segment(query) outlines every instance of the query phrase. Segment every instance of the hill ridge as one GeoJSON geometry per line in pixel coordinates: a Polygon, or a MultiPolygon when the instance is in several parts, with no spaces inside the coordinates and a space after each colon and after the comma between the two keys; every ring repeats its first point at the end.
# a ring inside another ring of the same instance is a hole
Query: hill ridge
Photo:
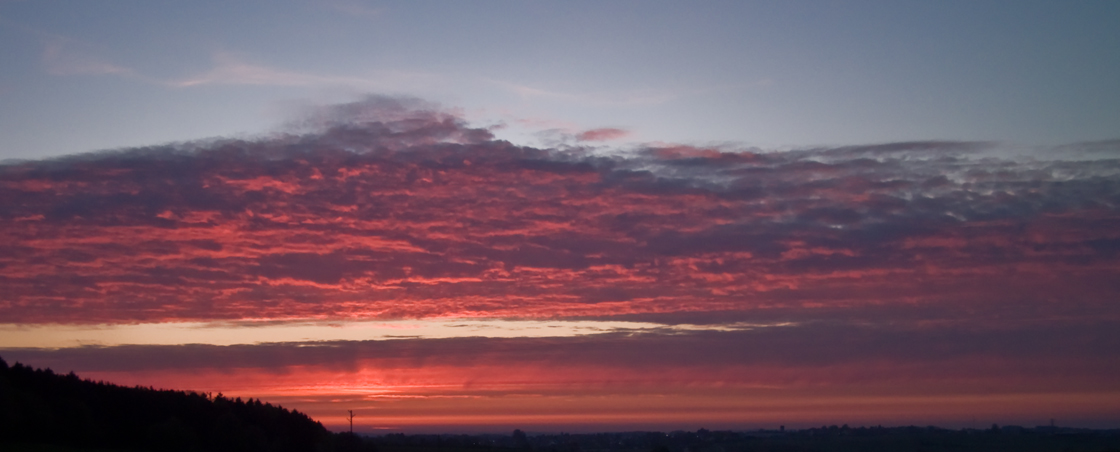
{"type": "Polygon", "coordinates": [[[123,386],[80,378],[74,372],[59,374],[50,369],[36,369],[17,362],[10,366],[0,357],[0,444],[24,443],[155,451],[188,451],[195,450],[226,451],[298,452],[329,449],[332,433],[304,413],[252,399],[231,398],[192,391],[123,386]]]}

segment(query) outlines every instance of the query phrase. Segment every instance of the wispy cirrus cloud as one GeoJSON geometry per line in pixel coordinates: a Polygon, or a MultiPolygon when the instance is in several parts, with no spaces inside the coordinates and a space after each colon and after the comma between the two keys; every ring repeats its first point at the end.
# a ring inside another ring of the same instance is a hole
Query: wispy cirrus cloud
{"type": "Polygon", "coordinates": [[[403,91],[442,83],[442,77],[429,73],[398,71],[377,71],[362,75],[345,75],[314,73],[288,70],[248,61],[243,57],[225,51],[215,52],[212,56],[211,68],[190,76],[174,78],[152,77],[132,68],[117,64],[99,56],[92,46],[67,37],[32,31],[43,36],[44,48],[41,59],[47,73],[59,76],[98,75],[109,75],[128,78],[147,83],[178,88],[184,88],[219,85],[310,87],[345,86],[364,91],[403,91]]]}
{"type": "Polygon", "coordinates": [[[131,69],[111,62],[98,56],[90,47],[74,40],[58,36],[51,36],[45,40],[42,56],[42,62],[45,69],[49,74],[61,76],[80,75],[107,75],[132,76],[136,73],[131,69]]]}
{"type": "Polygon", "coordinates": [[[583,92],[568,90],[560,90],[529,85],[524,83],[486,78],[485,81],[509,91],[524,99],[544,99],[584,105],[607,107],[640,106],[663,104],[678,97],[675,93],[665,90],[655,90],[651,89],[602,92],[583,92]]]}
{"type": "Polygon", "coordinates": [[[40,61],[42,67],[48,74],[58,76],[91,75],[110,75],[139,77],[133,69],[114,62],[109,58],[103,57],[104,50],[93,44],[67,36],[47,31],[22,23],[10,21],[0,15],[0,26],[13,30],[38,41],[42,46],[40,61]]]}
{"type": "Polygon", "coordinates": [[[365,90],[392,90],[428,83],[438,77],[431,74],[409,73],[394,71],[383,71],[366,76],[318,74],[286,70],[249,62],[228,52],[218,52],[213,55],[213,68],[196,75],[175,80],[165,81],[168,85],[178,87],[189,87],[211,85],[303,86],[320,86],[343,85],[365,90]]]}

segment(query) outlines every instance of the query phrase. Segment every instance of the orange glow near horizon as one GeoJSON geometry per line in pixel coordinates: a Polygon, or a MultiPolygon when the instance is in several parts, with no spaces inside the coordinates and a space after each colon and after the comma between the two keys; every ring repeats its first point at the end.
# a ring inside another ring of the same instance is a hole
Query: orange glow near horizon
{"type": "MultiPolygon", "coordinates": [[[[333,371],[322,369],[286,369],[281,373],[259,373],[251,371],[185,373],[90,373],[93,377],[132,384],[189,388],[230,397],[255,398],[303,411],[336,431],[345,428],[345,409],[357,413],[355,428],[362,432],[499,431],[528,427],[539,431],[588,431],[610,429],[702,428],[773,428],[777,424],[806,427],[832,423],[900,425],[915,423],[984,427],[993,423],[1042,422],[1049,418],[1116,418],[1120,413],[1120,388],[1099,381],[1095,388],[1053,390],[1052,383],[1036,381],[1009,387],[995,380],[982,383],[987,389],[977,391],[975,381],[946,382],[901,375],[907,382],[869,382],[841,385],[819,382],[780,384],[777,378],[763,378],[758,382],[703,380],[709,369],[677,369],[676,375],[656,379],[616,369],[575,369],[559,376],[544,369],[492,368],[444,368],[428,366],[412,369],[333,371]]],[[[789,369],[775,374],[834,373],[845,369],[789,369]]]]}

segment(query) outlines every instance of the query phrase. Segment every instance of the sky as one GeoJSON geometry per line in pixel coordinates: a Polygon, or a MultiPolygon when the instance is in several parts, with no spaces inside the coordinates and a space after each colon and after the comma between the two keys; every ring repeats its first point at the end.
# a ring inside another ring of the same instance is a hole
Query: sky
{"type": "Polygon", "coordinates": [[[1113,2],[611,2],[106,2],[0,1],[0,358],[110,382],[259,398],[305,412],[338,431],[352,409],[356,432],[469,432],[798,428],[825,424],[984,427],[996,424],[1120,427],[1120,132],[1120,4],[1113,2]]]}

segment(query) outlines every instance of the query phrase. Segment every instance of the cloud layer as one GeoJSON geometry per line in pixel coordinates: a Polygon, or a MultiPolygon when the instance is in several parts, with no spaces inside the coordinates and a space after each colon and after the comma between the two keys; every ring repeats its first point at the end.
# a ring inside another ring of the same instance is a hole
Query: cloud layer
{"type": "MultiPolygon", "coordinates": [[[[1120,284],[1120,162],[1110,143],[1089,143],[1029,154],[992,143],[926,141],[784,151],[669,146],[530,148],[499,140],[448,112],[416,100],[375,97],[311,112],[284,134],[251,140],[221,140],[141,148],[0,166],[0,318],[7,324],[103,324],[234,321],[352,321],[461,318],[636,321],[670,325],[711,325],[709,330],[681,328],[549,338],[460,338],[228,346],[180,345],[5,351],[9,357],[134,383],[192,387],[291,398],[293,406],[329,417],[339,397],[418,398],[420,405],[399,404],[401,426],[436,422],[412,412],[449,397],[485,398],[496,417],[443,419],[449,426],[529,412],[502,406],[502,397],[557,396],[537,411],[560,410],[562,397],[592,394],[666,394],[664,412],[700,412],[724,388],[747,402],[761,387],[808,407],[792,418],[808,420],[816,399],[858,412],[857,395],[878,387],[901,397],[872,412],[921,415],[905,397],[940,397],[939,416],[958,419],[1005,396],[1006,413],[1049,406],[1086,419],[1120,419],[1115,410],[1059,395],[1077,387],[1101,401],[1115,400],[1120,284]],[[780,328],[715,328],[737,322],[788,325],[780,328]]],[[[621,138],[626,131],[598,128],[579,135],[583,143],[621,138]]],[[[572,413],[595,414],[595,401],[586,401],[572,413]]],[[[747,419],[740,408],[720,420],[747,419]]]]}
{"type": "Polygon", "coordinates": [[[623,157],[605,157],[580,149],[557,150],[526,148],[499,141],[448,113],[412,109],[400,100],[376,98],[320,114],[315,132],[249,141],[230,140],[120,151],[4,166],[0,171],[0,284],[5,289],[0,315],[10,322],[95,322],[269,318],[526,317],[592,317],[647,313],[903,305],[983,311],[995,309],[1114,315],[1110,305],[1118,289],[1120,161],[1030,160],[990,157],[978,143],[920,142],[786,152],[727,152],[683,146],[639,149],[623,157]]]}

